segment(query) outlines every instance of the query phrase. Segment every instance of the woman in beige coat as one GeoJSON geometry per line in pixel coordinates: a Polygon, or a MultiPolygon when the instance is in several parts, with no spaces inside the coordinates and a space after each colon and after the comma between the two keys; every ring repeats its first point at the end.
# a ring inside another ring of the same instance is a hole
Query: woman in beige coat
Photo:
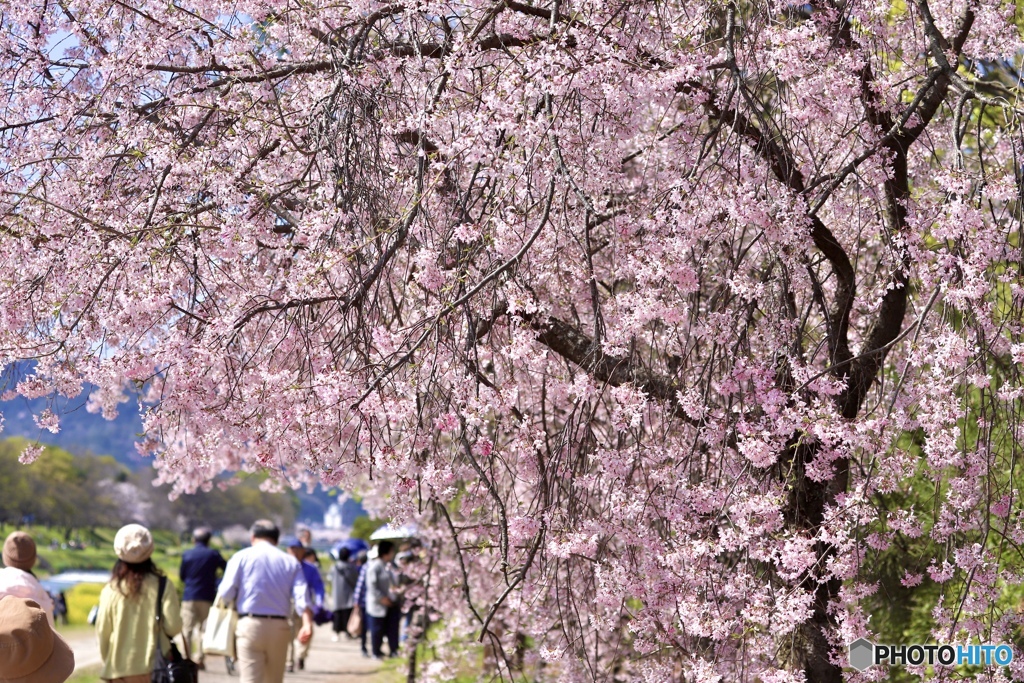
{"type": "MultiPolygon", "coordinates": [[[[156,606],[160,580],[164,575],[151,561],[154,545],[152,536],[146,528],[136,524],[130,524],[119,530],[115,538],[114,547],[118,560],[114,567],[112,579],[102,590],[97,621],[97,631],[103,665],[100,675],[101,679],[115,683],[149,683],[157,641],[156,606]]],[[[168,653],[170,646],[170,639],[181,632],[182,624],[178,594],[173,584],[166,580],[162,602],[162,632],[159,637],[161,652],[168,653]]]]}

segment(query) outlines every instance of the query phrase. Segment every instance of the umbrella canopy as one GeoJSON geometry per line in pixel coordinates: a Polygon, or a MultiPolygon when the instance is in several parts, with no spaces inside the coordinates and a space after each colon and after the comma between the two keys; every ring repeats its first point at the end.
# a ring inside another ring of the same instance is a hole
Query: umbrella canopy
{"type": "Polygon", "coordinates": [[[279,545],[284,548],[288,549],[292,547],[302,547],[303,545],[297,536],[284,536],[280,541],[279,545]]]}
{"type": "Polygon", "coordinates": [[[388,524],[374,532],[370,537],[371,541],[406,539],[415,537],[418,532],[417,526],[410,524],[398,527],[388,524]]]}
{"type": "Polygon", "coordinates": [[[369,545],[365,540],[357,538],[349,538],[335,544],[332,549],[332,555],[337,556],[337,551],[343,548],[347,548],[354,557],[359,551],[369,550],[369,545]]]}

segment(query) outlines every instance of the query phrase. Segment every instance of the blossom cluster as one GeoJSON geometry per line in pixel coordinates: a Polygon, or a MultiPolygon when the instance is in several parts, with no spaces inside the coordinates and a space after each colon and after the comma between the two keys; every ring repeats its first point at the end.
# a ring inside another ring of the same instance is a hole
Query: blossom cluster
{"type": "MultiPolygon", "coordinates": [[[[268,486],[341,485],[396,521],[418,520],[434,557],[425,591],[438,657],[419,672],[427,681],[452,679],[480,640],[483,681],[505,676],[554,681],[867,681],[873,673],[842,673],[846,642],[876,634],[882,569],[898,558],[894,584],[938,591],[931,624],[940,640],[1007,641],[1021,620],[1006,602],[1023,578],[1012,557],[1024,539],[1017,464],[1024,439],[1020,174],[1023,135],[1017,96],[1020,37],[1011,7],[996,0],[894,3],[545,1],[199,0],[28,0],[5,7],[0,15],[0,355],[9,397],[74,397],[89,387],[88,410],[108,416],[138,408],[146,431],[138,446],[177,494],[206,487],[225,472],[269,471],[268,486]]],[[[61,416],[48,409],[35,417],[40,431],[58,432],[61,416]]]]}

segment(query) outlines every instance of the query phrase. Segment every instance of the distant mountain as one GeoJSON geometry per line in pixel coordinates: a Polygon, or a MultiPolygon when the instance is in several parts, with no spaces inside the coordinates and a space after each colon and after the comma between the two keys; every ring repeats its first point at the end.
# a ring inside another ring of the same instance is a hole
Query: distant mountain
{"type": "Polygon", "coordinates": [[[303,488],[296,492],[300,502],[300,508],[297,518],[298,522],[306,524],[317,524],[322,522],[328,507],[336,501],[340,492],[336,488],[329,491],[319,487],[310,494],[303,488]]]}
{"type": "Polygon", "coordinates": [[[134,444],[143,428],[137,405],[130,401],[121,405],[117,419],[108,421],[99,414],[89,413],[85,407],[91,387],[87,387],[75,400],[58,397],[54,402],[44,398],[29,400],[20,397],[0,403],[0,412],[4,419],[4,427],[0,437],[18,436],[48,444],[56,445],[75,454],[91,453],[99,455],[111,455],[119,462],[134,470],[146,465],[148,460],[138,455],[134,444]],[[56,435],[35,425],[33,416],[41,413],[48,407],[61,419],[60,430],[56,435]]]}
{"type": "MultiPolygon", "coordinates": [[[[52,402],[44,398],[31,400],[20,397],[0,403],[0,412],[5,422],[0,438],[19,436],[46,444],[56,445],[76,455],[88,453],[113,456],[117,461],[132,470],[151,466],[151,460],[140,456],[134,447],[143,428],[137,404],[133,400],[122,404],[116,419],[108,421],[99,414],[89,413],[85,408],[92,386],[86,386],[82,394],[74,399],[59,397],[52,402]],[[60,417],[60,431],[56,434],[37,427],[32,416],[41,414],[47,407],[60,417]]],[[[297,492],[300,504],[296,519],[307,524],[321,523],[329,505],[337,500],[340,490],[319,488],[312,493],[307,493],[304,489],[297,492]]],[[[358,503],[351,501],[343,511],[347,518],[365,514],[358,503]]]]}

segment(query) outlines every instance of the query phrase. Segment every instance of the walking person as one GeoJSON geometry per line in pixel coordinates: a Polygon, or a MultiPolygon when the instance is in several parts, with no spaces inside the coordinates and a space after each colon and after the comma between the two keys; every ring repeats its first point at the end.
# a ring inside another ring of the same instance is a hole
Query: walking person
{"type": "Polygon", "coordinates": [[[64,626],[68,626],[67,607],[67,603],[65,591],[60,591],[54,598],[54,609],[55,621],[60,621],[64,626]]]}
{"type": "Polygon", "coordinates": [[[169,652],[172,638],[181,632],[182,621],[177,589],[156,566],[151,559],[154,548],[153,538],[149,530],[139,524],[130,524],[121,528],[114,537],[114,550],[118,559],[114,566],[111,581],[101,590],[96,628],[103,665],[100,674],[100,679],[113,683],[149,683],[154,663],[155,652],[158,644],[164,654],[169,652]],[[156,626],[157,602],[162,585],[163,590],[161,605],[162,616],[159,634],[156,626]]]}
{"type": "MultiPolygon", "coordinates": [[[[340,547],[337,553],[337,558],[332,566],[331,573],[332,597],[334,609],[332,617],[333,622],[332,626],[334,634],[331,639],[336,643],[339,639],[339,634],[347,630],[347,626],[355,604],[355,589],[359,578],[360,568],[355,562],[350,562],[351,552],[348,547],[340,547]]],[[[352,637],[357,634],[348,634],[352,637]]]]}
{"type": "Polygon", "coordinates": [[[217,591],[217,573],[224,570],[227,564],[220,552],[209,547],[212,534],[209,529],[200,527],[193,532],[194,547],[183,554],[179,571],[180,578],[184,584],[182,607],[183,637],[191,643],[196,643],[193,658],[200,670],[205,670],[202,642],[203,630],[217,591]],[[194,633],[196,638],[192,640],[194,633]]]}
{"type": "Polygon", "coordinates": [[[12,596],[0,596],[0,683],[63,683],[72,675],[75,665],[74,654],[64,639],[51,628],[46,612],[33,600],[12,596]]]}
{"type": "Polygon", "coordinates": [[[292,634],[289,618],[293,608],[302,617],[302,626],[298,634],[299,641],[304,643],[312,637],[313,615],[307,596],[308,586],[299,561],[276,547],[281,533],[275,523],[268,520],[260,520],[254,523],[250,531],[252,545],[232,556],[228,562],[215,602],[227,604],[234,603],[239,614],[236,636],[237,669],[242,683],[282,683],[292,634]]]}
{"type": "Polygon", "coordinates": [[[396,576],[391,563],[395,555],[395,546],[389,541],[381,541],[377,549],[377,557],[370,560],[366,569],[366,612],[369,623],[371,643],[371,651],[374,658],[383,659],[382,647],[385,636],[388,640],[389,656],[397,656],[399,643],[399,629],[401,613],[400,598],[396,576]]]}
{"type": "Polygon", "coordinates": [[[297,531],[297,536],[299,540],[313,555],[313,562],[319,567],[319,559],[317,556],[315,551],[312,546],[312,531],[306,527],[300,527],[297,531]]]}
{"type": "MultiPolygon", "coordinates": [[[[325,597],[325,589],[318,567],[314,562],[312,549],[308,548],[298,539],[294,539],[288,546],[289,553],[299,561],[307,584],[307,603],[315,613],[322,607],[325,597]]],[[[287,671],[304,670],[312,639],[312,635],[303,643],[296,638],[299,624],[297,613],[292,615],[293,623],[293,643],[289,650],[289,660],[287,671]]]]}
{"type": "Polygon", "coordinates": [[[360,624],[359,634],[361,651],[363,656],[368,658],[371,656],[367,648],[368,618],[366,611],[366,584],[367,552],[362,550],[356,555],[356,563],[359,567],[359,574],[354,592],[354,609],[358,609],[360,614],[360,624]]]}
{"type": "Polygon", "coordinates": [[[7,595],[11,596],[30,599],[40,606],[47,614],[50,627],[54,628],[54,602],[50,595],[40,583],[32,571],[37,559],[37,549],[33,538],[25,532],[15,531],[8,536],[3,544],[2,557],[4,567],[0,572],[0,597],[7,595]]]}

